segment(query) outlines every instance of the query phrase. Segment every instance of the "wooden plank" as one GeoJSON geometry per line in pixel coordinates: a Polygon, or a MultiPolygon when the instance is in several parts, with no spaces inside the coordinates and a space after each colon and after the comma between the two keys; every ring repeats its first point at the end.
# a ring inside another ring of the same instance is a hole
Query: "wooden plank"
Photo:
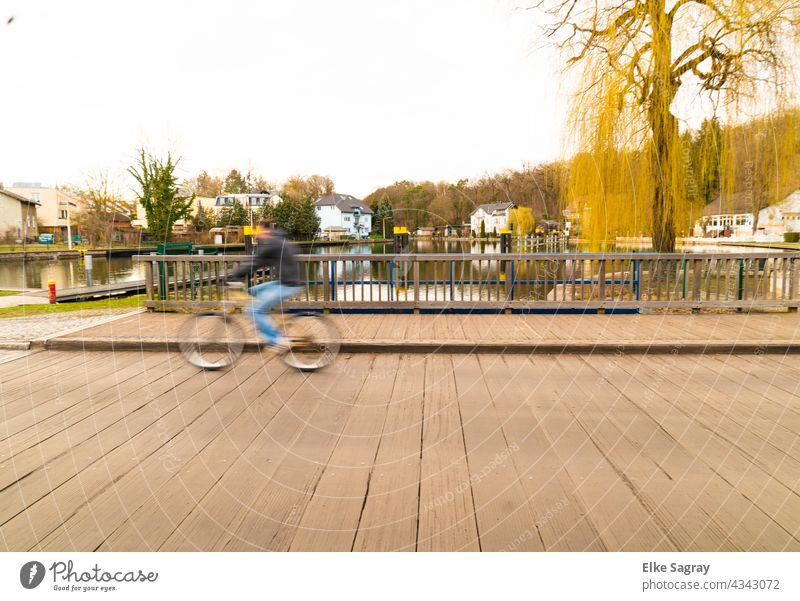
{"type": "MultiPolygon", "coordinates": [[[[700,483],[711,495],[717,509],[710,515],[711,519],[724,524],[732,539],[746,550],[778,551],[797,548],[797,525],[800,521],[800,500],[792,490],[774,479],[775,465],[768,471],[760,468],[718,429],[709,428],[696,417],[702,405],[687,391],[686,382],[676,383],[669,377],[671,366],[637,358],[621,358],[606,372],[613,375],[618,367],[628,373],[623,377],[625,395],[633,401],[670,436],[686,449],[685,464],[692,469],[698,463],[706,465],[718,475],[724,483],[705,477],[700,483]]],[[[673,357],[674,362],[682,361],[682,357],[673,357]]]]}
{"type": "Polygon", "coordinates": [[[394,386],[399,360],[397,355],[387,357],[378,364],[374,364],[349,414],[341,436],[300,519],[290,550],[303,550],[352,551],[374,470],[383,468],[376,464],[376,456],[387,415],[388,402],[394,386]]]}
{"type": "Polygon", "coordinates": [[[587,364],[601,361],[563,355],[556,361],[556,367],[573,380],[573,384],[582,394],[580,398],[572,395],[561,396],[570,411],[589,434],[597,447],[618,472],[622,474],[644,506],[648,509],[675,547],[683,551],[738,550],[736,546],[729,544],[726,531],[708,519],[708,512],[716,510],[717,504],[707,504],[694,486],[699,479],[694,471],[664,469],[664,458],[675,452],[676,440],[663,440],[662,452],[653,457],[640,451],[643,446],[662,433],[657,423],[650,420],[615,387],[587,364]]]}
{"type": "Polygon", "coordinates": [[[256,500],[265,483],[271,479],[278,466],[316,411],[321,397],[329,394],[336,383],[343,378],[350,378],[351,358],[342,355],[332,367],[309,377],[292,370],[265,389],[261,403],[280,405],[279,411],[262,429],[256,438],[245,449],[207,493],[167,537],[159,549],[172,551],[209,550],[221,550],[233,534],[234,522],[238,523],[250,512],[259,510],[256,500]]]}
{"type": "Polygon", "coordinates": [[[419,371],[424,370],[425,359],[410,355],[400,356],[382,435],[379,444],[353,549],[357,551],[412,551],[416,549],[419,500],[421,441],[423,407],[424,378],[418,376],[419,371]]]}
{"type": "MultiPolygon", "coordinates": [[[[158,489],[150,481],[144,486],[129,493],[125,500],[129,506],[141,505],[133,511],[121,511],[115,528],[96,549],[100,551],[157,550],[208,492],[231,468],[241,455],[284,406],[283,400],[266,392],[278,382],[286,379],[287,368],[283,362],[274,358],[267,362],[256,376],[248,379],[216,404],[216,413],[221,414],[224,402],[243,409],[229,426],[225,427],[212,441],[189,460],[171,472],[169,479],[158,489]]],[[[158,467],[152,462],[156,459],[152,456],[142,466],[142,473],[158,467]]],[[[135,482],[120,482],[119,487],[131,487],[135,482]]],[[[200,442],[196,436],[191,436],[191,442],[196,445],[200,442]]],[[[114,523],[106,523],[106,531],[114,527],[114,523]]],[[[111,498],[110,503],[119,503],[111,498]]],[[[139,474],[133,474],[134,480],[139,474]]]]}
{"type": "Polygon", "coordinates": [[[488,388],[505,436],[514,450],[511,459],[516,467],[519,479],[527,494],[536,520],[534,524],[516,537],[510,546],[515,550],[520,549],[523,542],[530,537],[540,537],[546,550],[565,551],[601,551],[606,549],[580,498],[576,493],[577,483],[569,476],[529,403],[536,394],[536,387],[530,387],[529,382],[537,376],[528,362],[524,362],[518,370],[511,370],[506,357],[478,356],[485,382],[488,388]]]}
{"type": "MultiPolygon", "coordinates": [[[[218,379],[225,378],[223,385],[233,387],[236,383],[235,371],[197,376],[197,369],[186,364],[176,372],[177,384],[167,381],[158,385],[156,396],[145,386],[121,399],[119,408],[125,419],[118,419],[110,427],[98,432],[89,419],[77,425],[78,431],[66,430],[67,435],[78,434],[85,441],[71,447],[68,453],[61,455],[25,478],[24,486],[12,487],[1,492],[17,495],[12,499],[0,501],[0,511],[5,507],[27,507],[26,511],[3,524],[5,539],[14,541],[16,550],[30,549],[63,526],[63,516],[74,513],[118,476],[136,467],[141,459],[156,451],[169,441],[173,432],[183,430],[187,420],[209,406],[214,395],[219,393],[218,379]],[[158,430],[151,428],[156,423],[158,430]]],[[[62,549],[74,549],[67,543],[62,549]]]]}
{"type": "Polygon", "coordinates": [[[480,537],[481,550],[490,551],[512,550],[541,551],[545,548],[539,535],[525,536],[525,532],[535,531],[538,520],[532,511],[527,493],[522,486],[512,456],[519,449],[519,445],[509,443],[503,431],[482,374],[481,365],[473,354],[463,357],[448,358],[443,369],[454,372],[456,389],[453,400],[457,399],[463,425],[463,437],[467,455],[469,477],[452,491],[452,495],[458,495],[464,489],[471,492],[475,508],[475,519],[480,537]]]}
{"type": "Polygon", "coordinates": [[[618,472],[598,448],[590,435],[566,406],[564,396],[569,395],[579,402],[584,396],[572,383],[572,378],[556,368],[554,358],[530,358],[506,356],[505,358],[512,370],[531,369],[524,364],[529,361],[538,376],[537,392],[528,401],[548,437],[553,441],[553,447],[571,478],[580,484],[576,490],[588,512],[589,518],[595,526],[606,548],[613,551],[632,550],[642,551],[671,550],[677,549],[662,528],[651,515],[651,509],[645,505],[622,473],[618,472]]]}
{"type": "Polygon", "coordinates": [[[350,368],[353,372],[350,378],[339,378],[329,397],[321,399],[317,408],[290,449],[257,496],[251,510],[241,515],[232,525],[232,534],[225,546],[225,550],[288,550],[297,531],[297,527],[334,449],[340,438],[348,416],[373,364],[373,358],[359,356],[354,358],[350,368]]]}
{"type": "Polygon", "coordinates": [[[469,473],[466,458],[461,419],[455,395],[455,384],[452,371],[448,366],[449,361],[440,355],[432,355],[426,358],[423,432],[422,437],[422,459],[420,481],[420,508],[417,550],[435,551],[480,550],[473,502],[469,485],[469,473]]]}

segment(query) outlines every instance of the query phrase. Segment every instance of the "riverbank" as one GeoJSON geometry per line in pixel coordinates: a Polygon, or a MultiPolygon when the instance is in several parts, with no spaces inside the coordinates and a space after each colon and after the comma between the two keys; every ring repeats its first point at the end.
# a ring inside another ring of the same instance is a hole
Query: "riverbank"
{"type": "MultiPolygon", "coordinates": [[[[130,246],[96,248],[79,247],[69,250],[65,245],[36,245],[32,251],[29,244],[23,251],[23,247],[0,246],[0,261],[11,260],[45,260],[78,259],[86,255],[94,257],[122,257],[154,253],[158,251],[157,246],[128,247],[130,246]]],[[[295,241],[300,250],[315,247],[348,246],[392,243],[392,240],[357,240],[323,241],[295,241]]],[[[193,248],[211,254],[242,254],[245,248],[244,244],[229,244],[225,245],[203,244],[196,244],[193,248]]]]}
{"type": "Polygon", "coordinates": [[[780,242],[748,242],[742,241],[740,242],[719,242],[720,246],[742,247],[771,249],[776,250],[796,250],[800,251],[800,243],[780,242]]]}

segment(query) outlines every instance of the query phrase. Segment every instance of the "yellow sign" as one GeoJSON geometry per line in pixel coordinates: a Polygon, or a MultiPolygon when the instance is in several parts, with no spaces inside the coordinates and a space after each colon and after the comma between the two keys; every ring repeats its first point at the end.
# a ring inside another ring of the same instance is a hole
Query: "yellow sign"
{"type": "Polygon", "coordinates": [[[243,229],[243,234],[246,236],[251,236],[256,234],[256,229],[253,227],[245,225],[243,229]]]}
{"type": "Polygon", "coordinates": [[[511,232],[512,231],[508,228],[501,228],[500,233],[501,234],[510,234],[511,232]]]}
{"type": "Polygon", "coordinates": [[[407,234],[409,233],[407,227],[402,226],[398,227],[397,226],[393,228],[393,231],[394,235],[403,234],[407,234]]]}

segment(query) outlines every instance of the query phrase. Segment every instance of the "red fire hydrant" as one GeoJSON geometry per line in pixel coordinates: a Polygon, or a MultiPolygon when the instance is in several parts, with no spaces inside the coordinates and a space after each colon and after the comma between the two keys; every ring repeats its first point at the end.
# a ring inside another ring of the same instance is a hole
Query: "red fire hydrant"
{"type": "Polygon", "coordinates": [[[49,301],[50,304],[56,304],[56,282],[53,280],[48,281],[49,301]]]}

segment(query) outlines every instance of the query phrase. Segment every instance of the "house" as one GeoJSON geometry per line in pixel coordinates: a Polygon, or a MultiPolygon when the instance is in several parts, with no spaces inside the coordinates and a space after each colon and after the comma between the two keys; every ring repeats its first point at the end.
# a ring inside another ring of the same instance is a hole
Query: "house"
{"type": "Polygon", "coordinates": [[[752,211],[752,196],[746,192],[740,192],[724,197],[720,195],[703,209],[701,217],[695,224],[693,233],[697,237],[722,237],[740,239],[753,238],[753,223],[754,215],[752,211]]]}
{"type": "Polygon", "coordinates": [[[758,215],[757,230],[758,235],[770,238],[779,239],[786,232],[800,232],[800,189],[787,196],[783,201],[760,210],[758,215]]]}
{"type": "MultiPolygon", "coordinates": [[[[241,204],[247,209],[254,211],[259,210],[268,205],[273,206],[277,205],[281,200],[280,196],[276,193],[266,191],[260,193],[238,194],[223,194],[218,196],[214,199],[214,203],[211,207],[216,215],[226,208],[231,208],[237,203],[241,204]]],[[[210,207],[204,205],[205,209],[210,207]]]]}
{"type": "Polygon", "coordinates": [[[5,189],[0,183],[0,240],[12,243],[26,241],[33,241],[38,235],[37,210],[39,204],[28,198],[5,189]]]}
{"type": "Polygon", "coordinates": [[[80,211],[81,201],[59,189],[46,187],[39,183],[14,183],[7,191],[23,197],[37,204],[37,215],[40,225],[40,233],[53,233],[62,240],[66,240],[67,236],[71,231],[75,220],[75,215],[80,211]]]}
{"type": "Polygon", "coordinates": [[[516,208],[516,204],[509,202],[502,202],[479,205],[470,215],[470,229],[475,235],[480,235],[481,231],[481,224],[484,223],[484,231],[486,234],[497,233],[508,226],[509,210],[516,208]]]}
{"type": "Polygon", "coordinates": [[[328,227],[335,226],[346,229],[348,235],[360,238],[367,238],[372,229],[372,220],[373,212],[366,203],[350,195],[333,193],[320,198],[315,202],[316,212],[320,219],[319,231],[323,233],[328,227]]]}

